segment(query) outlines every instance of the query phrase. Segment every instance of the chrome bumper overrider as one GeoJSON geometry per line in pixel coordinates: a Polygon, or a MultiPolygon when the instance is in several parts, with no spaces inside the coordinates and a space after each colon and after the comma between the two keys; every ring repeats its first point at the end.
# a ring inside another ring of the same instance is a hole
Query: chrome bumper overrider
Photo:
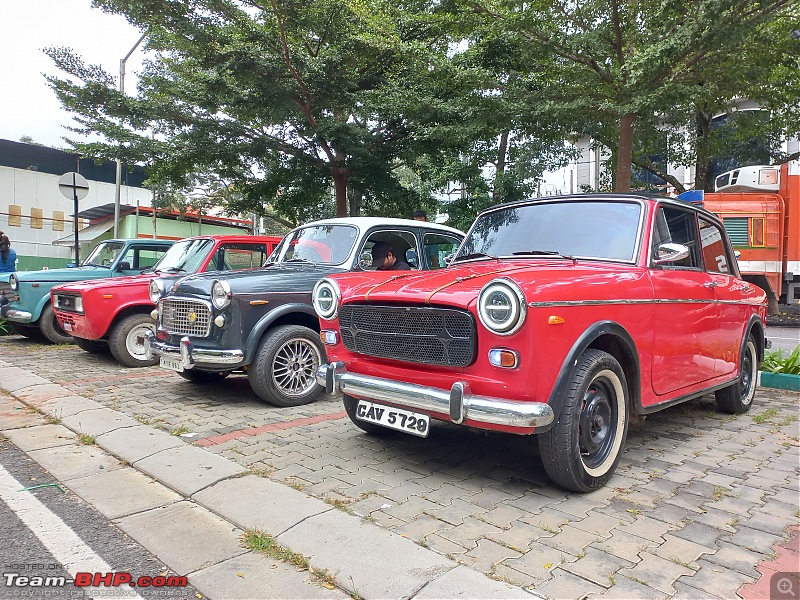
{"type": "Polygon", "coordinates": [[[15,309],[8,309],[3,316],[5,318],[12,321],[31,322],[32,320],[32,313],[15,309]]]}
{"type": "Polygon", "coordinates": [[[180,358],[182,364],[185,369],[191,369],[197,366],[211,365],[215,366],[222,365],[239,366],[244,359],[244,352],[238,349],[230,350],[223,350],[199,348],[195,347],[188,336],[182,337],[178,346],[174,346],[158,340],[153,332],[146,332],[144,342],[144,346],[148,357],[155,355],[180,358]]]}
{"type": "Polygon", "coordinates": [[[551,407],[546,403],[517,401],[471,394],[468,384],[464,382],[456,382],[449,391],[437,388],[347,372],[342,361],[320,366],[316,373],[316,381],[326,388],[326,392],[333,395],[346,394],[378,401],[384,401],[404,407],[425,410],[449,415],[452,422],[459,424],[468,420],[512,427],[542,427],[552,424],[554,417],[551,407]]]}

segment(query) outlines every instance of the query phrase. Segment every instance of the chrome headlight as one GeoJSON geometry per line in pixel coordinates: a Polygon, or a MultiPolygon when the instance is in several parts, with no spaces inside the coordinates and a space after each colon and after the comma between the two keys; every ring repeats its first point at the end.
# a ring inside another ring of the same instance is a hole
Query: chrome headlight
{"type": "Polygon", "coordinates": [[[312,304],[319,317],[326,320],[331,320],[335,318],[338,311],[338,306],[341,295],[340,290],[337,283],[331,279],[323,278],[315,285],[312,296],[312,304]]]}
{"type": "Polygon", "coordinates": [[[162,296],[164,291],[164,286],[162,281],[158,279],[151,279],[149,286],[149,298],[152,303],[157,304],[162,296]]]}
{"type": "Polygon", "coordinates": [[[212,285],[211,290],[211,300],[213,305],[219,310],[226,308],[230,304],[232,295],[229,283],[225,280],[215,280],[212,285]]]}
{"type": "Polygon", "coordinates": [[[9,283],[10,287],[13,291],[17,291],[19,286],[17,278],[15,274],[11,274],[9,279],[9,283]]]}
{"type": "Polygon", "coordinates": [[[498,278],[485,285],[478,296],[478,315],[482,324],[490,331],[499,335],[511,335],[520,329],[526,319],[526,304],[524,295],[521,289],[512,281],[504,278],[498,278]]]}

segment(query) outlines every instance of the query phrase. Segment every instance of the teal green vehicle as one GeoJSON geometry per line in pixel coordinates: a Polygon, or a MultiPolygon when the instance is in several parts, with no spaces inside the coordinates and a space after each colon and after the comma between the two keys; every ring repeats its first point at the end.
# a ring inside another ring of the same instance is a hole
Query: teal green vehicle
{"type": "Polygon", "coordinates": [[[27,337],[43,337],[51,343],[70,343],[73,339],[59,325],[51,304],[50,290],[53,286],[64,283],[121,276],[137,275],[153,267],[174,242],[174,240],[142,239],[115,239],[102,242],[92,251],[79,267],[2,274],[0,284],[7,282],[0,297],[0,317],[12,323],[14,332],[27,337]]]}

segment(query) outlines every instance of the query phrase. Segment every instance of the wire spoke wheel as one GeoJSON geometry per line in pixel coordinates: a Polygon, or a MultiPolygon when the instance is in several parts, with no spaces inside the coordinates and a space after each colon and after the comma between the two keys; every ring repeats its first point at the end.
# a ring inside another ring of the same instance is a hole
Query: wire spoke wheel
{"type": "Polygon", "coordinates": [[[272,375],[274,384],[285,394],[293,397],[305,395],[317,385],[314,375],[321,362],[321,357],[316,347],[303,338],[295,338],[289,340],[277,349],[273,363],[273,371],[272,375]]]}

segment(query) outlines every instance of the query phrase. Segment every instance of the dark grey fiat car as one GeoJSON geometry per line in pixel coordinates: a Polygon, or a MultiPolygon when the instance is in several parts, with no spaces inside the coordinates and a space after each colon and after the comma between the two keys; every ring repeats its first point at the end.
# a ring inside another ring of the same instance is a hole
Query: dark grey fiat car
{"type": "Polygon", "coordinates": [[[394,256],[405,261],[412,270],[429,270],[447,267],[445,258],[457,250],[464,236],[461,231],[438,224],[402,219],[356,217],[317,221],[298,228],[286,235],[262,269],[242,272],[200,274],[184,278],[165,296],[155,285],[151,290],[151,299],[158,300],[157,331],[147,336],[146,344],[151,352],[160,357],[160,366],[175,371],[193,383],[213,382],[236,372],[246,372],[253,391],[264,401],[279,406],[296,406],[312,402],[324,389],[315,382],[315,371],[325,360],[325,352],[319,336],[319,322],[311,303],[312,290],[318,281],[329,274],[350,271],[370,272],[373,268],[372,247],[379,242],[388,242],[394,256]]]}

